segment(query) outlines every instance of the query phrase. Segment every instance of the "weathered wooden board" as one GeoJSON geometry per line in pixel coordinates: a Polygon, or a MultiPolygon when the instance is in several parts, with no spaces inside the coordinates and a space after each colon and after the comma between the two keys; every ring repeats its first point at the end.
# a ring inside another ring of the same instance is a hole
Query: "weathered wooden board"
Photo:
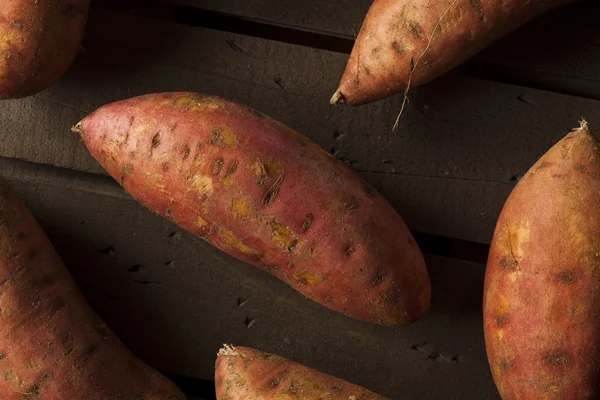
{"type": "Polygon", "coordinates": [[[580,117],[587,116],[593,126],[600,126],[597,101],[451,75],[440,79],[411,96],[412,107],[403,117],[399,131],[391,131],[400,103],[398,98],[359,108],[335,107],[328,105],[329,94],[335,89],[334,77],[344,68],[345,55],[206,29],[194,28],[95,9],[91,17],[85,52],[62,80],[48,90],[33,98],[3,103],[0,109],[0,134],[0,155],[89,172],[104,173],[69,130],[84,114],[106,103],[140,94],[162,91],[191,90],[222,95],[250,105],[299,130],[339,157],[346,159],[371,182],[376,183],[406,218],[413,230],[477,241],[490,241],[495,218],[508,192],[515,182],[542,153],[572,127],[580,117]]]}
{"type": "Polygon", "coordinates": [[[269,24],[323,32],[332,35],[338,35],[353,38],[358,34],[363,20],[373,0],[338,0],[334,1],[320,0],[297,1],[291,0],[280,0],[276,2],[265,0],[167,0],[167,2],[194,7],[227,14],[246,19],[269,24]]]}
{"type": "Polygon", "coordinates": [[[305,298],[281,282],[257,269],[233,259],[146,210],[115,186],[107,188],[105,179],[101,177],[94,181],[80,180],[78,172],[35,166],[29,163],[0,159],[0,168],[40,221],[92,305],[133,351],[156,368],[173,373],[211,380],[216,353],[223,342],[251,346],[282,355],[370,388],[394,399],[497,399],[487,363],[482,335],[481,302],[484,265],[427,257],[433,287],[433,304],[431,312],[419,322],[405,328],[389,328],[360,322],[333,312],[305,298]]]}
{"type": "MultiPolygon", "coordinates": [[[[600,12],[600,2],[589,0],[548,13],[528,24],[481,54],[469,63],[468,70],[474,74],[505,81],[546,87],[562,92],[588,96],[600,99],[600,70],[594,66],[600,62],[600,26],[596,20],[600,12]]],[[[233,0],[165,0],[170,3],[189,6],[213,12],[225,13],[244,20],[252,20],[268,24],[318,32],[330,35],[354,39],[373,0],[352,1],[348,0],[329,1],[323,0],[312,0],[300,2],[284,0],[274,3],[267,0],[252,0],[241,2],[233,0]]]]}

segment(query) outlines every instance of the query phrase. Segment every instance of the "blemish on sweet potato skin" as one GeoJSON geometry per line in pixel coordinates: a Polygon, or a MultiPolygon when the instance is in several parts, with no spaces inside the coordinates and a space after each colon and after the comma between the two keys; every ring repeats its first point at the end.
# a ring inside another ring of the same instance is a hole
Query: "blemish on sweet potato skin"
{"type": "Polygon", "coordinates": [[[0,11],[0,99],[15,98],[29,96],[41,91],[49,86],[65,73],[75,57],[84,34],[90,0],[2,0],[0,11]]]}
{"type": "Polygon", "coordinates": [[[600,284],[596,272],[600,259],[600,213],[596,207],[600,202],[600,184],[594,177],[600,170],[600,148],[584,123],[552,147],[527,173],[527,178],[519,181],[507,200],[499,217],[490,249],[484,288],[484,330],[487,354],[496,384],[503,398],[542,398],[554,400],[600,397],[600,389],[597,384],[600,374],[600,350],[597,345],[600,337],[600,284]],[[569,177],[558,180],[557,175],[569,177]]]}
{"type": "Polygon", "coordinates": [[[221,98],[191,93],[163,93],[134,98],[103,107],[81,121],[82,139],[94,157],[99,160],[111,175],[121,173],[125,159],[134,167],[123,183],[125,189],[149,208],[164,216],[167,208],[171,210],[170,218],[184,228],[205,239],[218,248],[244,261],[257,266],[281,279],[310,298],[333,309],[362,320],[391,325],[403,325],[415,320],[429,308],[430,286],[422,255],[401,218],[389,203],[354,172],[301,134],[264,115],[259,118],[249,108],[221,98]],[[151,143],[156,132],[170,132],[160,135],[160,145],[150,157],[136,148],[135,143],[151,143]],[[323,281],[316,285],[310,277],[296,277],[307,270],[323,281]],[[130,138],[128,143],[118,146],[128,131],[130,138]],[[132,151],[141,154],[132,160],[126,156],[132,151]],[[402,296],[383,296],[382,293],[402,293],[402,296]],[[360,277],[354,275],[359,268],[365,269],[360,277]],[[161,168],[166,161],[169,165],[168,173],[161,168]],[[134,126],[129,123],[132,116],[136,118],[134,126]],[[149,179],[156,174],[161,180],[149,179]]]}
{"type": "Polygon", "coordinates": [[[24,205],[0,177],[0,192],[8,196],[0,196],[0,216],[6,223],[0,225],[0,350],[0,398],[8,400],[41,399],[89,399],[144,398],[150,400],[184,400],[185,396],[170,382],[132,355],[91,309],[88,305],[43,231],[24,205]],[[108,365],[127,366],[124,370],[106,369],[108,365]]]}

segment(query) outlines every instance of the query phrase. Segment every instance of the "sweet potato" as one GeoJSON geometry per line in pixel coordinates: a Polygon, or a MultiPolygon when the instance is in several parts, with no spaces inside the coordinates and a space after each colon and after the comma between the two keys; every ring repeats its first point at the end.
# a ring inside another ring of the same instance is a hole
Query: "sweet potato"
{"type": "Polygon", "coordinates": [[[83,37],[89,6],[89,0],[0,0],[0,99],[25,97],[34,94],[48,87],[66,72],[76,55],[83,37]]]}
{"type": "Polygon", "coordinates": [[[0,177],[0,400],[47,399],[96,400],[135,399],[158,400],[185,400],[184,395],[168,380],[136,358],[90,308],[39,225],[8,185],[0,177]]]}
{"type": "Polygon", "coordinates": [[[537,16],[553,8],[579,0],[399,0],[375,0],[367,15],[356,41],[338,89],[330,102],[357,105],[376,101],[405,91],[413,72],[410,88],[415,88],[454,68],[497,40],[537,16]]]}
{"type": "Polygon", "coordinates": [[[217,400],[239,400],[285,399],[308,400],[318,399],[337,400],[386,400],[386,398],[361,387],[320,372],[284,358],[257,350],[243,347],[226,346],[218,352],[215,371],[215,381],[217,400]]]}
{"type": "Polygon", "coordinates": [[[594,399],[599,397],[600,359],[600,225],[600,157],[599,146],[584,123],[552,147],[529,171],[514,188],[501,213],[495,230],[488,261],[485,282],[484,307],[484,325],[487,353],[495,381],[503,399],[594,399]]]}
{"type": "Polygon", "coordinates": [[[365,321],[391,325],[407,324],[429,309],[430,285],[422,254],[402,219],[386,200],[344,164],[295,131],[254,110],[220,98],[191,93],[165,93],[139,97],[105,106],[87,117],[74,127],[92,154],[125,189],[146,206],[231,255],[270,272],[310,298],[333,309],[365,321]]]}

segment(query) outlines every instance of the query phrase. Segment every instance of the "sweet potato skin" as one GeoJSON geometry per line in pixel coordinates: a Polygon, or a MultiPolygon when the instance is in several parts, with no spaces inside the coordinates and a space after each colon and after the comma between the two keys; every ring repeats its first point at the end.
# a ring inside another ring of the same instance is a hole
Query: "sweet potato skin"
{"type": "Polygon", "coordinates": [[[83,37],[89,8],[89,0],[1,0],[0,5],[0,99],[25,97],[36,93],[48,87],[66,72],[76,55],[83,37]]]}
{"type": "Polygon", "coordinates": [[[487,266],[484,294],[484,327],[487,353],[496,384],[503,399],[554,399],[569,400],[599,398],[598,382],[600,367],[600,283],[600,212],[600,154],[598,144],[589,133],[586,126],[572,132],[550,149],[529,171],[516,186],[501,212],[493,238],[487,266]]]}
{"type": "Polygon", "coordinates": [[[431,0],[375,0],[368,13],[356,41],[338,89],[332,99],[332,103],[344,103],[356,105],[372,102],[403,92],[407,88],[412,68],[416,65],[410,87],[415,88],[443,74],[467,60],[494,42],[535,17],[553,8],[579,0],[455,0],[431,0]],[[435,27],[444,16],[425,55],[417,62],[427,47],[435,27]]]}
{"type": "Polygon", "coordinates": [[[281,357],[250,348],[226,346],[218,353],[215,370],[215,383],[217,400],[242,400],[283,399],[310,400],[314,399],[333,400],[386,400],[386,398],[361,387],[328,375],[281,357]]]}
{"type": "Polygon", "coordinates": [[[144,96],[104,106],[86,118],[75,127],[92,154],[127,191],[148,207],[231,255],[259,267],[281,279],[313,300],[358,319],[388,325],[402,325],[413,321],[429,308],[430,285],[422,254],[402,219],[385,199],[344,164],[295,131],[254,110],[220,98],[191,93],[165,93],[144,96]]]}
{"type": "Polygon", "coordinates": [[[185,396],[170,382],[132,355],[88,305],[39,225],[8,185],[0,177],[0,399],[7,400],[40,399],[131,400],[137,399],[160,400],[185,400],[185,396]]]}

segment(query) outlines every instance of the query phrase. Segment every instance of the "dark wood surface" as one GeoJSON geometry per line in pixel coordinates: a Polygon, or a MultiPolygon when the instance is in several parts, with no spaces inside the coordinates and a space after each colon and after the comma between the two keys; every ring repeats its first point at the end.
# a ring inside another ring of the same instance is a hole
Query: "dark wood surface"
{"type": "Polygon", "coordinates": [[[50,89],[30,98],[0,103],[0,172],[10,180],[41,222],[91,304],[136,354],[177,381],[191,395],[208,398],[216,353],[223,342],[244,345],[273,352],[369,388],[394,399],[497,399],[484,351],[481,318],[481,300],[485,255],[480,255],[491,238],[497,216],[512,187],[533,162],[583,117],[600,127],[600,26],[595,18],[600,10],[598,3],[589,1],[541,17],[449,74],[409,94],[411,102],[397,131],[391,130],[402,100],[398,97],[356,108],[330,106],[328,102],[342,73],[354,33],[359,27],[371,1],[321,0],[295,2],[184,0],[136,2],[97,0],[91,14],[84,49],[68,73],[50,89]],[[227,256],[155,215],[131,199],[98,165],[70,129],[83,116],[106,103],[141,94],[177,90],[199,91],[224,96],[251,106],[291,126],[347,162],[388,198],[430,254],[425,255],[433,284],[433,307],[427,316],[410,327],[392,329],[365,324],[337,314],[311,302],[271,276],[227,256]]]}

